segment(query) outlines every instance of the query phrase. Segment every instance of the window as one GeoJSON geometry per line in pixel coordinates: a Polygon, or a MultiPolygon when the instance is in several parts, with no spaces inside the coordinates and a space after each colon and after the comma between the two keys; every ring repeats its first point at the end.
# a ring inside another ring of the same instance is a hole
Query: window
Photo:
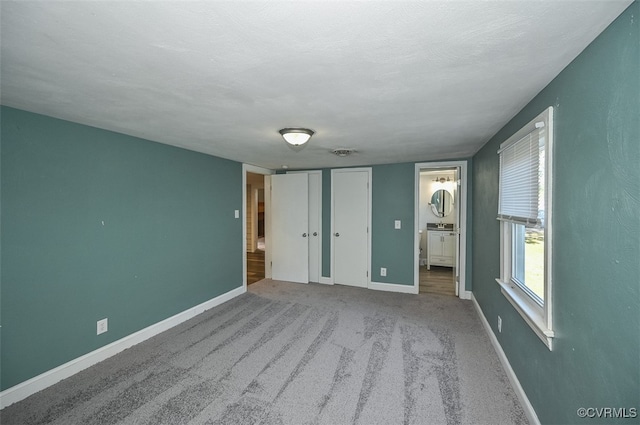
{"type": "Polygon", "coordinates": [[[501,291],[539,337],[551,351],[554,333],[552,329],[551,254],[551,212],[552,166],[553,108],[549,107],[501,145],[498,152],[500,160],[498,219],[501,224],[501,276],[496,280],[501,287],[501,291]]]}

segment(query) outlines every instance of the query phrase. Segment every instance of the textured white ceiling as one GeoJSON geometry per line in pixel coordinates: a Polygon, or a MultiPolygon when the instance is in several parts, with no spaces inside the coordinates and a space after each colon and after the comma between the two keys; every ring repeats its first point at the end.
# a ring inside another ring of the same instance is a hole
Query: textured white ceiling
{"type": "Polygon", "coordinates": [[[525,105],[629,5],[632,1],[546,1],[236,2],[121,2],[99,1],[1,2],[1,98],[2,104],[269,168],[308,168],[431,160],[470,156],[525,105]],[[309,127],[317,132],[306,147],[298,152],[286,146],[278,132],[281,127],[309,127]],[[355,148],[358,152],[347,158],[337,158],[328,152],[337,147],[355,148]]]}

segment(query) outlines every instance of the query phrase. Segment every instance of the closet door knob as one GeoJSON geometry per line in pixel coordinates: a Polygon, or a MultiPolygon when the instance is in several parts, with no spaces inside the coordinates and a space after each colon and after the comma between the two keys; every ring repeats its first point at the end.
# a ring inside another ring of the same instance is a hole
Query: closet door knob
{"type": "Polygon", "coordinates": [[[337,237],[341,236],[340,235],[340,234],[336,232],[334,235],[337,237]]]}
{"type": "Polygon", "coordinates": [[[303,237],[307,237],[307,233],[303,233],[302,236],[303,237]]]}
{"type": "Polygon", "coordinates": [[[314,231],[313,236],[317,236],[318,235],[316,231],[315,233],[314,231]]]}

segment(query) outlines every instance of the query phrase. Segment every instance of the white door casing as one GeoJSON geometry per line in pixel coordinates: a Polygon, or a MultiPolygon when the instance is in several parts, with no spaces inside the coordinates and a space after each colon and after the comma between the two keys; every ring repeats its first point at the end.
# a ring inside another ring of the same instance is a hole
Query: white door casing
{"type": "Polygon", "coordinates": [[[370,204],[371,200],[370,191],[371,169],[350,169],[332,170],[332,275],[334,283],[338,284],[362,287],[367,287],[370,279],[370,204]]]}
{"type": "Polygon", "coordinates": [[[272,279],[280,280],[303,283],[309,283],[308,192],[308,176],[304,173],[298,174],[283,174],[271,176],[271,245],[272,279]]]}
{"type": "Polygon", "coordinates": [[[457,178],[460,183],[458,187],[456,199],[458,201],[457,212],[457,242],[456,269],[459,279],[456,286],[456,293],[460,298],[467,299],[471,299],[471,292],[466,290],[466,251],[467,237],[466,233],[467,207],[467,161],[463,160],[456,161],[448,161],[424,163],[415,163],[415,176],[414,180],[415,188],[415,196],[414,229],[416,237],[415,243],[414,266],[414,289],[415,293],[419,293],[419,234],[418,230],[420,225],[419,221],[420,183],[420,170],[446,169],[457,168],[457,178]]]}
{"type": "Polygon", "coordinates": [[[455,294],[458,298],[460,295],[460,264],[461,260],[460,243],[460,237],[461,201],[460,197],[461,187],[461,168],[457,167],[455,172],[456,188],[454,196],[455,196],[454,201],[456,206],[455,211],[456,215],[455,232],[455,245],[454,249],[455,255],[455,277],[455,294]]]}

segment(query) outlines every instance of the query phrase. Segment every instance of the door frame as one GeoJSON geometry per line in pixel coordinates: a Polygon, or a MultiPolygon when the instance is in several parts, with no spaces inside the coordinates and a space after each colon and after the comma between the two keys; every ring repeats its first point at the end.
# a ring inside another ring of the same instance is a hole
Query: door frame
{"type": "Polygon", "coordinates": [[[371,243],[372,225],[372,167],[360,167],[358,168],[349,168],[331,169],[331,203],[330,207],[331,227],[331,257],[330,271],[331,275],[331,284],[335,284],[335,275],[334,271],[335,255],[335,246],[334,211],[334,176],[336,173],[355,172],[367,172],[367,193],[368,197],[367,214],[367,274],[366,287],[370,289],[372,276],[371,269],[371,257],[372,247],[371,243]]]}
{"type": "Polygon", "coordinates": [[[456,290],[460,299],[471,299],[471,291],[466,290],[467,238],[467,217],[468,169],[468,161],[464,160],[453,161],[422,162],[415,164],[415,170],[414,187],[415,185],[414,218],[414,287],[415,293],[419,293],[419,246],[420,238],[419,231],[420,227],[419,220],[420,180],[420,171],[424,169],[445,169],[458,168],[460,172],[458,178],[460,182],[459,190],[460,194],[459,217],[458,227],[459,231],[459,274],[460,278],[456,290]]]}
{"type": "MultiPolygon", "coordinates": [[[[242,222],[242,240],[243,247],[242,251],[243,259],[243,291],[247,291],[247,257],[246,252],[247,248],[246,241],[247,232],[246,223],[246,213],[247,209],[246,200],[247,195],[246,190],[247,173],[261,174],[267,176],[274,174],[274,171],[265,168],[243,163],[242,166],[242,210],[241,214],[242,222]]],[[[265,278],[271,278],[271,257],[270,242],[271,220],[270,185],[268,179],[265,179],[265,242],[265,278]]]]}

